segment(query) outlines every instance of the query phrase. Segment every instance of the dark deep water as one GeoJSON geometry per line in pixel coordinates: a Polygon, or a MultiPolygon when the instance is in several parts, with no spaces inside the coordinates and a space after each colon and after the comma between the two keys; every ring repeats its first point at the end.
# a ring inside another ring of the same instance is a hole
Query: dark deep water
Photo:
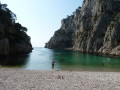
{"type": "Polygon", "coordinates": [[[88,71],[115,71],[119,72],[120,70],[120,58],[114,58],[99,56],[89,54],[85,54],[78,52],[63,50],[55,50],[43,48],[34,48],[33,52],[32,52],[28,54],[16,55],[9,57],[11,56],[4,58],[0,58],[0,67],[4,67],[17,68],[22,68],[34,70],[71,70],[88,71]],[[55,63],[54,68],[51,63],[54,59],[55,63]],[[101,65],[102,61],[104,65],[103,66],[101,65]]]}

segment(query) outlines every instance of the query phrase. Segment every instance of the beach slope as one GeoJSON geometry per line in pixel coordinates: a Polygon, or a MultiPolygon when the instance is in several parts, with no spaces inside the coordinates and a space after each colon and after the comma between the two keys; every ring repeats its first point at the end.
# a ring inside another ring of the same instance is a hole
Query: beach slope
{"type": "Polygon", "coordinates": [[[86,72],[80,71],[82,72],[74,71],[42,71],[30,70],[16,69],[0,68],[0,90],[120,90],[120,73],[118,72],[86,72]]]}

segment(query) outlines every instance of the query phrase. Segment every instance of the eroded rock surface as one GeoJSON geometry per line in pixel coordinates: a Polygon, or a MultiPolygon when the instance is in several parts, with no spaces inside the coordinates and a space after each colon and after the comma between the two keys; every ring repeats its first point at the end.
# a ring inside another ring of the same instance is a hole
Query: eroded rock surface
{"type": "MultiPolygon", "coordinates": [[[[82,8],[80,9],[77,9],[71,17],[73,16],[74,17],[70,19],[68,16],[68,18],[66,18],[71,20],[68,22],[61,25],[62,29],[67,25],[68,26],[70,26],[70,29],[68,29],[64,28],[64,31],[69,30],[73,31],[72,34],[64,35],[55,35],[57,31],[56,31],[54,35],[51,39],[46,45],[47,48],[59,48],[59,46],[61,44],[65,45],[61,47],[60,48],[64,49],[65,48],[70,48],[68,47],[63,47],[68,44],[67,42],[59,42],[59,40],[61,37],[65,39],[65,37],[67,37],[71,40],[72,44],[69,46],[73,48],[73,50],[78,50],[84,52],[88,52],[105,54],[118,55],[120,55],[120,48],[119,50],[120,44],[120,0],[84,0],[83,3],[82,8]],[[72,22],[73,25],[72,26],[70,22],[72,22]],[[68,37],[69,35],[74,35],[69,37],[68,37]],[[77,10],[79,10],[79,12],[78,13],[77,10]],[[59,39],[56,38],[60,37],[59,38],[59,39]],[[77,13],[76,15],[76,11],[77,13]]],[[[59,33],[61,33],[62,30],[60,31],[59,29],[59,33]]]]}
{"type": "Polygon", "coordinates": [[[72,16],[67,16],[67,18],[62,20],[61,23],[62,25],[59,30],[56,31],[53,36],[48,43],[46,43],[45,47],[48,48],[54,48],[59,49],[68,48],[72,48],[74,43],[75,32],[77,23],[78,21],[77,20],[80,13],[80,8],[78,8],[73,14],[72,16]]]}

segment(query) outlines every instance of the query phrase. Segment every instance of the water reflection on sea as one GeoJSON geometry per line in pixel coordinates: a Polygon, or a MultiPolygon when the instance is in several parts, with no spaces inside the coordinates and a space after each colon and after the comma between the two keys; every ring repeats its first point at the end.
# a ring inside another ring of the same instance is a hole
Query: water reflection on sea
{"type": "Polygon", "coordinates": [[[120,65],[120,59],[118,58],[114,58],[99,56],[89,54],[85,54],[78,52],[63,50],[57,50],[42,48],[38,47],[40,48],[35,47],[32,53],[26,54],[12,55],[5,58],[0,58],[0,67],[21,68],[33,70],[71,70],[88,71],[118,71],[119,73],[120,65]],[[54,59],[54,65],[53,67],[52,62],[54,59]]]}

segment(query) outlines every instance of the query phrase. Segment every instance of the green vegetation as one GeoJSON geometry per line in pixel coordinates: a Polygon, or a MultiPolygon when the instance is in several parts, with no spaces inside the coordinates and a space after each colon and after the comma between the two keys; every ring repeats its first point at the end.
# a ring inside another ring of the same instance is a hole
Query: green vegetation
{"type": "Polygon", "coordinates": [[[26,34],[27,30],[27,28],[22,26],[20,23],[17,23],[15,22],[17,18],[16,17],[16,16],[12,11],[8,9],[6,4],[1,4],[0,2],[0,23],[4,25],[5,36],[4,37],[9,39],[10,44],[23,42],[24,40],[25,43],[29,43],[30,41],[30,37],[26,34]]]}

